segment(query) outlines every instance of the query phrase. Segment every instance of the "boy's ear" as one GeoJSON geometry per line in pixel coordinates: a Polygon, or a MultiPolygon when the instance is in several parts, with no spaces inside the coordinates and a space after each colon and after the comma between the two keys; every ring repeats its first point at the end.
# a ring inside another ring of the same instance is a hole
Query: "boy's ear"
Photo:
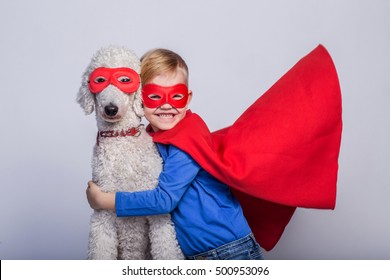
{"type": "Polygon", "coordinates": [[[192,99],[193,93],[190,89],[188,92],[188,98],[187,105],[189,105],[192,99]]]}

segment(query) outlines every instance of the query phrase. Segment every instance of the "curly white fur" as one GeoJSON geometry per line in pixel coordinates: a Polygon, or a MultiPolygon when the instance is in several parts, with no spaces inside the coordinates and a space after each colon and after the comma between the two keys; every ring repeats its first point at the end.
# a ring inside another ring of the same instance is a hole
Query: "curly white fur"
{"type": "MultiPolygon", "coordinates": [[[[94,211],[91,217],[88,251],[88,259],[184,259],[183,255],[177,241],[174,227],[169,214],[144,217],[135,217],[117,218],[113,211],[94,211]]],[[[98,143],[94,147],[92,163],[92,179],[106,192],[124,191],[131,192],[152,189],[156,187],[159,175],[162,169],[162,162],[157,150],[150,137],[141,125],[141,134],[136,136],[100,138],[98,143]]],[[[77,101],[87,114],[91,114],[95,108],[98,131],[119,131],[140,125],[143,114],[140,92],[140,88],[135,94],[126,94],[120,91],[116,86],[110,85],[101,92],[95,95],[90,92],[88,86],[88,80],[90,75],[96,68],[103,67],[113,68],[128,67],[139,73],[140,69],[140,62],[138,57],[130,50],[124,47],[111,46],[101,49],[95,54],[83,75],[80,89],[77,96],[77,101]],[[116,106],[118,110],[114,117],[106,114],[105,106],[116,106]]]]}

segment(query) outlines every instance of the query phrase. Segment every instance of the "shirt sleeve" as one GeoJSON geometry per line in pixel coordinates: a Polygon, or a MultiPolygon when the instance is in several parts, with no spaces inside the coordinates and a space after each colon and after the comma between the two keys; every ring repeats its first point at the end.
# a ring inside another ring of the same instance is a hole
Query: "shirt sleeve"
{"type": "Polygon", "coordinates": [[[190,186],[200,169],[200,166],[188,154],[177,148],[171,145],[167,147],[167,156],[164,162],[163,169],[159,177],[158,184],[156,188],[152,190],[137,192],[117,192],[115,199],[116,214],[118,217],[133,216],[156,215],[169,213],[176,207],[183,195],[190,186]]]}

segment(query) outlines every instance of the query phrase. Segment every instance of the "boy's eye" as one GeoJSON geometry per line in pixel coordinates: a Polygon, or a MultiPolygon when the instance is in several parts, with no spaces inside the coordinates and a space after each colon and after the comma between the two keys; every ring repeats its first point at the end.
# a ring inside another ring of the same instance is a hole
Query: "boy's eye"
{"type": "Polygon", "coordinates": [[[161,96],[155,94],[152,94],[148,95],[148,98],[154,100],[160,100],[161,98],[161,96]]]}
{"type": "Polygon", "coordinates": [[[130,78],[126,76],[122,76],[117,79],[118,81],[123,83],[127,83],[131,82],[131,78],[130,78]]]}
{"type": "Polygon", "coordinates": [[[93,80],[97,83],[102,83],[106,81],[106,78],[102,77],[104,76],[100,76],[94,79],[96,80],[93,80]]]}
{"type": "Polygon", "coordinates": [[[173,97],[173,99],[178,100],[182,99],[184,96],[184,94],[175,94],[173,97]]]}

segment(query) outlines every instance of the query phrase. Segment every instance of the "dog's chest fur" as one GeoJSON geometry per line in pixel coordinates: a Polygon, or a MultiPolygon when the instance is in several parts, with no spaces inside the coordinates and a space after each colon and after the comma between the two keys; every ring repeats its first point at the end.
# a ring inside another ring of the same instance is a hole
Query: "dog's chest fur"
{"type": "Polygon", "coordinates": [[[152,189],[156,187],[158,181],[158,177],[162,169],[162,161],[155,146],[150,137],[143,128],[139,136],[113,137],[100,138],[94,149],[92,164],[93,174],[93,179],[105,192],[122,191],[131,192],[152,189]]]}

